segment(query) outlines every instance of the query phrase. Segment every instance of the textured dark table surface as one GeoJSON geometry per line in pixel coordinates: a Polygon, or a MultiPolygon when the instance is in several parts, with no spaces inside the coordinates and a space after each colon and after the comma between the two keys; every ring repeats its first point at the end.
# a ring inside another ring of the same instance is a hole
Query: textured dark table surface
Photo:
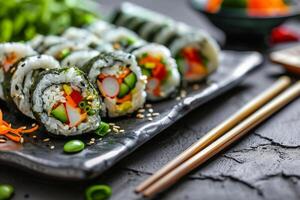
{"type": "MultiPolygon", "coordinates": [[[[289,105],[253,131],[237,143],[229,148],[200,168],[196,170],[173,187],[156,198],[159,199],[178,200],[185,199],[209,199],[213,200],[252,199],[268,199],[272,200],[291,199],[300,199],[300,98],[289,105]]],[[[275,81],[283,72],[279,67],[266,62],[262,67],[254,72],[238,87],[226,94],[195,110],[177,123],[143,146],[103,175],[93,180],[82,182],[70,182],[55,180],[27,173],[18,169],[0,164],[0,183],[8,183],[14,185],[16,193],[13,199],[18,200],[26,199],[37,200],[83,200],[84,188],[91,184],[102,183],[110,185],[113,190],[112,200],[135,199],[141,199],[133,193],[134,187],[198,139],[206,132],[221,122],[262,91],[275,81]]],[[[140,4],[167,14],[176,19],[198,26],[205,24],[205,20],[200,20],[195,13],[190,11],[184,0],[135,0],[140,4]]],[[[110,6],[118,5],[120,1],[102,0],[103,4],[110,6]]]]}

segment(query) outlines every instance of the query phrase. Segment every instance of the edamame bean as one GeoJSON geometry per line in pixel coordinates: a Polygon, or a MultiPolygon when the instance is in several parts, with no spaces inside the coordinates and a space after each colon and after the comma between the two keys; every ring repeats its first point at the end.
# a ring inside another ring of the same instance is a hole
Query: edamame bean
{"type": "Polygon", "coordinates": [[[14,192],[14,190],[13,186],[5,184],[1,185],[0,186],[0,200],[7,200],[11,198],[14,192]]]}
{"type": "Polygon", "coordinates": [[[65,143],[64,148],[64,152],[69,153],[76,153],[81,151],[85,148],[85,144],[80,140],[70,140],[72,141],[67,141],[69,142],[65,143]]]}

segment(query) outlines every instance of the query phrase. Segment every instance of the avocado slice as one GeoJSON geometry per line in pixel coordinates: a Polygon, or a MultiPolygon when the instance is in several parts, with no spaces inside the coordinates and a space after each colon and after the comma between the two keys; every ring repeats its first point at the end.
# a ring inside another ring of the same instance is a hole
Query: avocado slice
{"type": "Polygon", "coordinates": [[[123,83],[120,85],[120,90],[118,96],[118,98],[123,98],[127,93],[128,95],[129,90],[130,90],[129,86],[123,83]]]}
{"type": "Polygon", "coordinates": [[[151,70],[143,68],[141,68],[142,72],[142,74],[148,77],[151,77],[151,70]]]}
{"type": "Polygon", "coordinates": [[[55,118],[63,123],[65,123],[69,120],[68,119],[67,115],[66,110],[63,104],[60,104],[60,105],[51,111],[51,115],[55,118]]]}
{"type": "Polygon", "coordinates": [[[133,89],[134,88],[137,81],[137,78],[135,74],[134,73],[130,73],[124,80],[124,81],[127,85],[127,87],[128,85],[130,89],[133,89]]]}

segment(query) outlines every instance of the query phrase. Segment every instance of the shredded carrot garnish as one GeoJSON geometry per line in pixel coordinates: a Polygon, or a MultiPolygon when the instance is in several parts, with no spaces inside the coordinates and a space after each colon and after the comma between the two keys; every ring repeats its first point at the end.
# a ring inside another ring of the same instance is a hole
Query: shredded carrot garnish
{"type": "Polygon", "coordinates": [[[36,125],[29,129],[25,129],[28,128],[24,126],[17,128],[16,129],[11,127],[11,124],[3,120],[3,114],[1,108],[0,111],[0,135],[2,135],[11,140],[15,142],[22,143],[23,143],[24,139],[22,134],[31,133],[37,130],[39,127],[40,126],[36,125]]]}

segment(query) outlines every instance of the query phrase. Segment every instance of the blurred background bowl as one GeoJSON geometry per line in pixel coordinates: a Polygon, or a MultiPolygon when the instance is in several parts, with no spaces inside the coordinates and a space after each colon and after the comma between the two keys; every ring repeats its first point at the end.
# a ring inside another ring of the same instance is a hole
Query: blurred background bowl
{"type": "MultiPolygon", "coordinates": [[[[287,12],[267,15],[263,15],[261,14],[255,15],[253,11],[252,14],[249,14],[249,10],[242,8],[238,8],[237,4],[237,8],[231,7],[226,7],[222,6],[217,10],[212,12],[207,9],[207,5],[209,0],[190,0],[191,4],[194,9],[199,12],[203,14],[216,26],[225,32],[227,36],[230,35],[254,35],[264,37],[268,36],[273,28],[278,26],[287,20],[293,18],[300,16],[300,11],[299,2],[296,0],[295,1],[289,0],[289,8],[287,12]]],[[[242,0],[230,0],[231,4],[242,0]]],[[[248,0],[243,0],[244,3],[248,0]]],[[[222,2],[221,0],[218,2],[222,2]]],[[[260,1],[266,1],[262,0],[260,1]]]]}

